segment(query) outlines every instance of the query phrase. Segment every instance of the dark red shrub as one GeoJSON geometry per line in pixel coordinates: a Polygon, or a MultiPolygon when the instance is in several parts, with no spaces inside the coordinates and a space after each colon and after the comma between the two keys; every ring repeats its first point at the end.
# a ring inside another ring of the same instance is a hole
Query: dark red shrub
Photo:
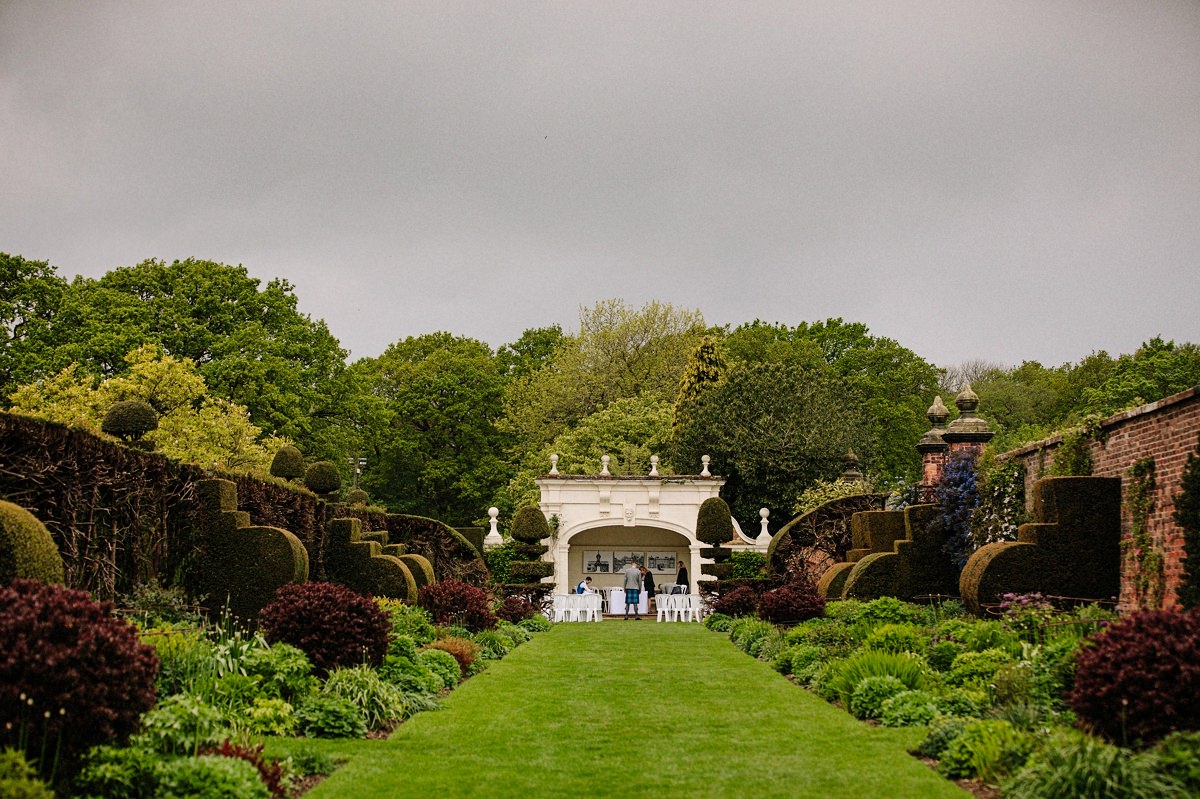
{"type": "Polygon", "coordinates": [[[494,628],[497,622],[497,616],[491,612],[486,593],[481,589],[456,580],[447,580],[442,582],[424,586],[420,589],[419,604],[429,611],[435,623],[443,625],[452,624],[462,625],[472,632],[494,628]]]}
{"type": "MultiPolygon", "coordinates": [[[[122,742],[138,727],[140,715],[155,705],[154,681],[159,662],[153,648],[141,643],[135,627],[112,615],[112,603],[97,603],[88,593],[19,578],[0,590],[0,741],[14,746],[22,732],[28,736],[26,750],[32,760],[45,753],[50,757],[60,745],[60,770],[69,774],[77,757],[86,749],[97,744],[122,742]]],[[[43,763],[43,771],[48,774],[51,768],[43,763]]]]}
{"type": "Polygon", "coordinates": [[[537,608],[528,600],[523,597],[512,596],[505,598],[496,611],[497,618],[514,623],[530,618],[537,613],[537,608]]]}
{"type": "Polygon", "coordinates": [[[754,590],[746,585],[734,589],[722,595],[712,603],[712,611],[733,617],[754,615],[758,601],[758,596],[754,590]]]}
{"type": "Polygon", "coordinates": [[[244,760],[254,765],[270,793],[272,799],[287,799],[289,793],[283,765],[278,761],[269,759],[263,755],[264,744],[260,743],[252,746],[232,743],[228,738],[220,746],[203,748],[199,753],[227,757],[244,760]]]}
{"type": "Polygon", "coordinates": [[[763,619],[778,624],[794,624],[812,618],[825,616],[825,602],[810,581],[797,581],[763,593],[759,599],[758,615],[763,619]]]}
{"type": "Polygon", "coordinates": [[[1175,730],[1200,730],[1200,611],[1141,611],[1113,623],[1082,648],[1078,656],[1075,684],[1069,700],[1081,723],[1117,743],[1152,742],[1175,730]]]}
{"type": "Polygon", "coordinates": [[[343,586],[326,583],[285,584],[276,591],[275,599],[260,612],[261,630],[270,643],[283,642],[296,646],[306,653],[321,677],[338,666],[379,665],[387,653],[391,624],[388,616],[374,601],[343,586]]]}

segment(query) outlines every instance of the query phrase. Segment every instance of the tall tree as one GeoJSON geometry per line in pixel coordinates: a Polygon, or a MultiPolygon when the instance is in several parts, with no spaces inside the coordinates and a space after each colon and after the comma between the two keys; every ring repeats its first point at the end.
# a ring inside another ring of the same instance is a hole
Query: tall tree
{"type": "Polygon", "coordinates": [[[373,443],[364,480],[372,495],[395,511],[433,517],[454,525],[468,524],[485,517],[487,507],[511,474],[504,461],[505,441],[497,426],[504,383],[501,367],[490,348],[480,341],[443,332],[407,338],[390,346],[379,358],[358,361],[353,368],[383,408],[382,426],[368,434],[373,443]]]}
{"type": "Polygon", "coordinates": [[[726,366],[717,337],[707,334],[701,340],[692,354],[680,379],[679,388],[673,408],[672,421],[672,429],[678,429],[686,422],[703,393],[719,384],[724,377],[726,366]]]}
{"type": "Polygon", "coordinates": [[[871,455],[870,434],[858,395],[846,379],[787,362],[743,363],[731,365],[724,381],[702,394],[690,419],[675,432],[672,448],[672,462],[678,470],[695,473],[704,454],[712,456],[713,471],[727,478],[723,493],[739,521],[754,521],[760,507],[768,507],[774,520],[788,519],[799,493],[817,480],[834,478],[843,469],[843,459],[848,449],[871,455]]]}
{"type": "Polygon", "coordinates": [[[47,262],[26,260],[20,256],[0,252],[0,394],[5,396],[19,384],[31,380],[44,371],[39,368],[46,355],[41,343],[57,312],[67,285],[47,262]]]}

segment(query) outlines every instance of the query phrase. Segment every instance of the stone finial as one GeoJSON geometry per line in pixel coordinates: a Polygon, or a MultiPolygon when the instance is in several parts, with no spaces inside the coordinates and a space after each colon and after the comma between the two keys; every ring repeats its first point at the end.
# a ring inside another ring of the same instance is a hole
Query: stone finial
{"type": "Polygon", "coordinates": [[[655,477],[659,476],[658,470],[659,456],[653,454],[650,459],[651,464],[651,468],[649,474],[650,477],[655,477]]]}
{"type": "Polygon", "coordinates": [[[769,509],[764,507],[760,509],[759,513],[760,519],[760,532],[755,541],[756,546],[762,547],[769,546],[771,540],[771,536],[769,532],[769,509]]]}
{"type": "MultiPolygon", "coordinates": [[[[944,404],[940,395],[936,395],[933,403],[927,410],[926,415],[931,425],[932,429],[939,430],[944,429],[950,413],[944,404]]],[[[976,397],[976,403],[979,398],[976,397]]]]}
{"type": "Polygon", "coordinates": [[[494,546],[498,546],[503,543],[503,539],[498,530],[498,519],[499,511],[497,507],[489,507],[487,512],[489,517],[489,531],[485,537],[484,542],[485,548],[490,548],[494,546]]]}
{"type": "Polygon", "coordinates": [[[959,417],[948,424],[946,432],[950,434],[974,436],[986,435],[989,439],[992,434],[986,421],[976,416],[976,410],[979,404],[979,398],[968,382],[956,398],[955,403],[960,412],[959,417]]]}
{"type": "Polygon", "coordinates": [[[848,449],[844,459],[844,470],[840,477],[845,480],[855,482],[860,482],[865,478],[859,467],[860,461],[853,449],[848,449]]]}
{"type": "Polygon", "coordinates": [[[611,459],[609,455],[604,455],[601,459],[602,467],[600,472],[600,476],[611,476],[609,469],[609,465],[611,459]]]}
{"type": "Polygon", "coordinates": [[[557,476],[559,473],[557,469],[557,464],[559,460],[559,454],[552,454],[550,457],[551,464],[551,468],[548,474],[550,475],[557,476]]]}
{"type": "Polygon", "coordinates": [[[700,476],[704,477],[710,477],[711,473],[709,470],[709,465],[711,460],[710,456],[706,454],[701,456],[702,468],[700,476]]]}

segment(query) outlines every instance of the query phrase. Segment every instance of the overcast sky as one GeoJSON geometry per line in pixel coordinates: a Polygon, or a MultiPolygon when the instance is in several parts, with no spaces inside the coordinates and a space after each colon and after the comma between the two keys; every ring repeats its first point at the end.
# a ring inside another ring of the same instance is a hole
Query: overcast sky
{"type": "Polygon", "coordinates": [[[372,356],[407,336],[444,329],[501,345],[530,327],[577,324],[579,306],[618,296],[637,306],[653,298],[702,311],[710,323],[813,321],[833,316],[861,322],[943,367],[978,357],[1003,363],[1076,361],[1096,349],[1127,353],[1153,335],[1200,343],[1200,2],[805,2],[285,2],[0,2],[0,250],[54,263],[64,276],[93,276],[144,260],[196,257],[243,265],[256,277],[289,279],[305,312],[324,320],[355,357],[372,356]]]}

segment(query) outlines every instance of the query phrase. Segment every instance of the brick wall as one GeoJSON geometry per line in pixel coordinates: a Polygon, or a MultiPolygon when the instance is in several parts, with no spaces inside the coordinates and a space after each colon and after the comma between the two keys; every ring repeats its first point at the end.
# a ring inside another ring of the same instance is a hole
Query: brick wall
{"type": "MultiPolygon", "coordinates": [[[[1189,453],[1195,451],[1200,430],[1200,385],[1147,405],[1109,417],[1101,422],[1099,440],[1090,442],[1094,475],[1122,477],[1123,498],[1128,488],[1128,469],[1137,461],[1147,458],[1155,459],[1156,475],[1155,503],[1148,524],[1148,532],[1157,547],[1163,551],[1165,580],[1164,607],[1176,607],[1175,591],[1182,574],[1183,547],[1182,532],[1173,519],[1174,497],[1179,492],[1183,468],[1189,453]]],[[[1061,442],[1060,435],[1003,454],[1002,459],[1017,458],[1024,462],[1026,475],[1026,496],[1032,499],[1032,485],[1052,464],[1055,450],[1061,442]]],[[[1132,607],[1132,574],[1123,573],[1121,603],[1124,608],[1132,607]]],[[[1122,539],[1129,538],[1131,519],[1123,501],[1122,539]]]]}

